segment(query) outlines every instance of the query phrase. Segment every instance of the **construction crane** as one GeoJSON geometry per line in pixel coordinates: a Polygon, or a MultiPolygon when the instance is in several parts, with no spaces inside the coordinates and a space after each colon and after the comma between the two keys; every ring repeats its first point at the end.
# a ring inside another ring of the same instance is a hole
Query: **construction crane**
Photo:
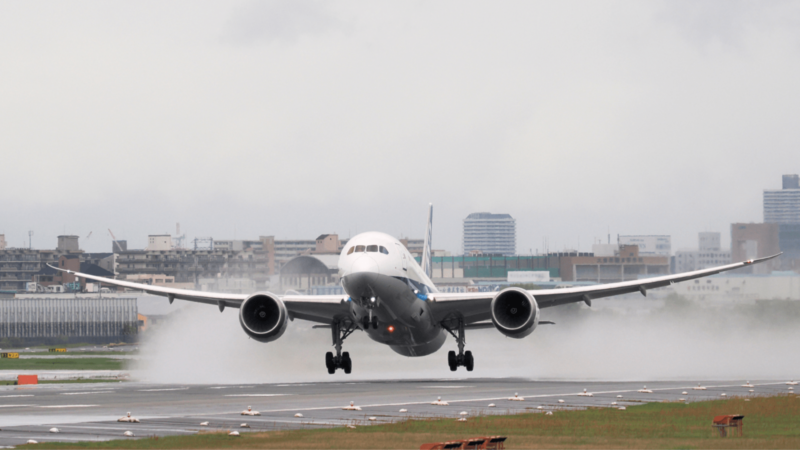
{"type": "Polygon", "coordinates": [[[118,242],[118,241],[111,230],[109,228],[108,231],[110,234],[113,240],[113,242],[116,247],[120,252],[124,251],[118,242]]]}
{"type": "Polygon", "coordinates": [[[91,230],[90,232],[86,237],[86,239],[89,239],[91,236],[93,232],[91,230]]]}

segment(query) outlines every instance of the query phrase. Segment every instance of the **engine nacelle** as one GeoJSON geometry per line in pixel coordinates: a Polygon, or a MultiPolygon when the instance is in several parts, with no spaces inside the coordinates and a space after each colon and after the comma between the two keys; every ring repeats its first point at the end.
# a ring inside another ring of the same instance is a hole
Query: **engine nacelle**
{"type": "Polygon", "coordinates": [[[256,293],[247,298],[241,305],[239,312],[240,323],[245,332],[252,338],[260,342],[270,342],[276,340],[285,332],[288,322],[288,312],[283,302],[272,294],[268,293],[256,293]]]}
{"type": "Polygon", "coordinates": [[[490,306],[493,323],[500,332],[506,336],[513,338],[522,338],[527,336],[532,333],[538,324],[539,318],[539,308],[533,296],[525,290],[514,287],[510,287],[505,289],[497,294],[492,301],[490,306]]]}

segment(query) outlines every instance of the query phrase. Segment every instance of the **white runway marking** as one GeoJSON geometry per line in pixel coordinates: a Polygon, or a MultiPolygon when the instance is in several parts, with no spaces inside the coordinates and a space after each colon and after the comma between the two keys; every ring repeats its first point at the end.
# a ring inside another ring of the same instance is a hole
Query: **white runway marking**
{"type": "Polygon", "coordinates": [[[97,394],[112,393],[115,391],[92,391],[88,392],[71,392],[61,393],[61,395],[78,395],[97,394]]]}
{"type": "Polygon", "coordinates": [[[420,386],[420,388],[425,389],[453,389],[468,388],[472,388],[476,386],[420,386]]]}
{"type": "Polygon", "coordinates": [[[41,408],[79,408],[92,407],[96,407],[100,405],[55,405],[53,406],[38,406],[41,408]]]}
{"type": "Polygon", "coordinates": [[[32,397],[35,395],[31,394],[27,394],[25,395],[6,395],[0,396],[0,398],[4,398],[21,397],[32,397]]]}
{"type": "Polygon", "coordinates": [[[267,397],[280,396],[284,396],[293,395],[291,394],[228,394],[230,395],[225,395],[225,397],[267,397]]]}
{"type": "Polygon", "coordinates": [[[315,384],[278,384],[277,387],[282,387],[307,386],[315,386],[315,384]]]}
{"type": "Polygon", "coordinates": [[[147,389],[139,390],[139,392],[150,392],[167,391],[171,391],[186,390],[190,388],[188,387],[183,387],[179,388],[173,388],[153,389],[147,389]]]}
{"type": "Polygon", "coordinates": [[[0,408],[4,408],[19,407],[25,407],[36,406],[34,405],[0,405],[0,408]]]}
{"type": "Polygon", "coordinates": [[[242,388],[252,388],[255,386],[218,386],[216,387],[210,387],[207,389],[217,389],[242,388]]]}

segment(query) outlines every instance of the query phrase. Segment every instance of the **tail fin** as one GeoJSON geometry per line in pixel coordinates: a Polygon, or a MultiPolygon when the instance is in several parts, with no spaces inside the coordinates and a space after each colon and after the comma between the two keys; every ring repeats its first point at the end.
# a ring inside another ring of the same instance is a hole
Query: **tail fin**
{"type": "Polygon", "coordinates": [[[429,204],[429,212],[427,222],[427,227],[424,242],[423,251],[421,259],[421,267],[424,273],[430,278],[432,274],[431,246],[432,244],[432,222],[433,208],[432,204],[429,204]]]}

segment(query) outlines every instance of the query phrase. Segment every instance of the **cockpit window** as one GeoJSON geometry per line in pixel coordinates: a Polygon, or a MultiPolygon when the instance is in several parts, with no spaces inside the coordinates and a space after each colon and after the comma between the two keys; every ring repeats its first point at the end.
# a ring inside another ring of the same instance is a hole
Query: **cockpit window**
{"type": "Polygon", "coordinates": [[[355,247],[350,247],[350,248],[347,253],[349,255],[353,253],[355,249],[355,247]]]}
{"type": "Polygon", "coordinates": [[[376,245],[371,245],[367,246],[367,252],[378,252],[378,246],[376,245]]]}
{"type": "Polygon", "coordinates": [[[380,253],[385,254],[389,254],[388,250],[385,247],[381,246],[380,247],[380,253]]]}
{"type": "Polygon", "coordinates": [[[365,250],[365,246],[361,245],[359,245],[355,247],[355,252],[364,252],[365,250]]]}

